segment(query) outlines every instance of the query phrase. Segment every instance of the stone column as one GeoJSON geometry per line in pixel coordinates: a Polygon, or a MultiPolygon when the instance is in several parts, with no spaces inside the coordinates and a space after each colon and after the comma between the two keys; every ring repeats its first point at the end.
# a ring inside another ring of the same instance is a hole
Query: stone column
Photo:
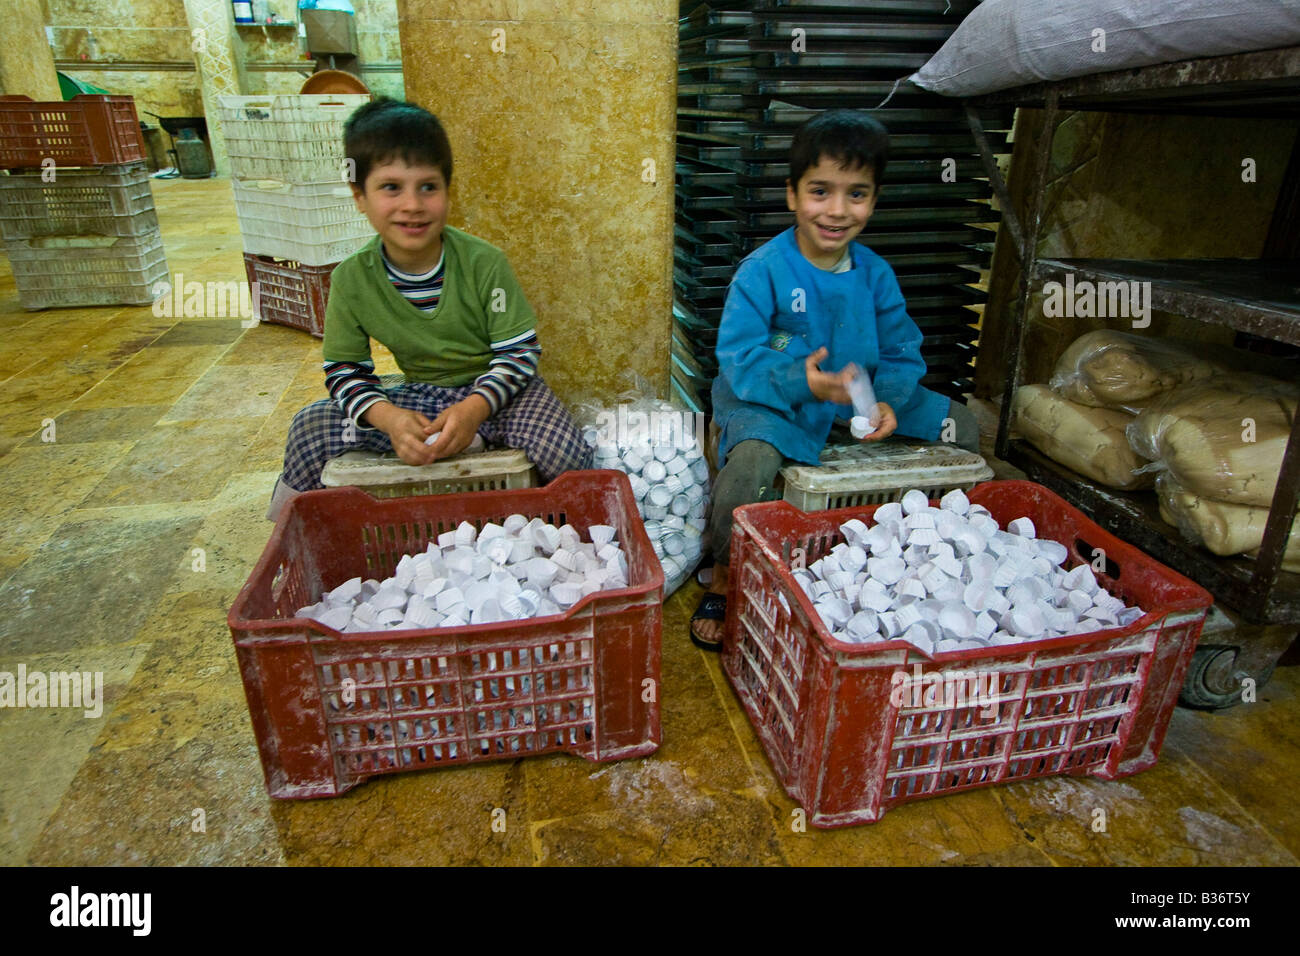
{"type": "Polygon", "coordinates": [[[220,124],[220,112],[217,98],[222,95],[242,93],[246,89],[242,74],[242,58],[233,20],[233,8],[229,0],[183,0],[192,39],[191,46],[195,57],[208,133],[216,171],[219,176],[229,176],[230,168],[220,124]]]}
{"type": "Polygon", "coordinates": [[[576,0],[398,0],[406,97],[437,114],[447,129],[455,158],[449,221],[504,249],[538,318],[543,376],[569,404],[589,394],[611,400],[621,389],[624,370],[637,372],[660,397],[668,397],[670,367],[678,3],[674,0],[608,0],[595,4],[576,0]]]}
{"type": "Polygon", "coordinates": [[[6,5],[3,29],[0,29],[0,95],[25,95],[39,101],[61,101],[63,97],[60,90],[51,49],[45,33],[46,20],[42,4],[33,0],[22,0],[16,4],[6,5]]]}

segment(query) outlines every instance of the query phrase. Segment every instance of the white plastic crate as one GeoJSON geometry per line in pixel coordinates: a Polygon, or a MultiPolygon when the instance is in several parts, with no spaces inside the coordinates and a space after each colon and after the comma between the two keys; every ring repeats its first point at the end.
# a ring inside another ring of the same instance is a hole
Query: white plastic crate
{"type": "Polygon", "coordinates": [[[407,465],[398,458],[366,451],[348,452],[327,462],[321,480],[326,488],[356,486],[377,498],[387,498],[529,488],[537,486],[535,469],[522,450],[506,449],[459,455],[424,466],[407,465]]]}
{"type": "Polygon", "coordinates": [[[45,169],[15,170],[0,178],[0,235],[8,241],[50,236],[102,235],[141,238],[159,230],[148,170],[144,162],[108,166],[57,168],[49,178],[45,169]]]}
{"type": "Polygon", "coordinates": [[[362,247],[374,234],[368,222],[356,208],[348,185],[337,181],[305,184],[294,184],[272,180],[231,180],[245,253],[291,259],[306,265],[319,266],[337,263],[362,247]]]}
{"type": "Polygon", "coordinates": [[[81,236],[43,237],[21,240],[6,240],[5,245],[23,307],[30,310],[51,307],[152,303],[156,297],[154,287],[168,279],[168,270],[160,233],[155,229],[145,237],[81,236]]]}
{"type": "Polygon", "coordinates": [[[219,96],[220,120],[233,177],[244,179],[273,179],[296,184],[344,181],[342,134],[344,122],[357,108],[371,99],[365,94],[329,95],[288,94],[271,96],[219,96]]]}
{"type": "Polygon", "coordinates": [[[883,442],[827,447],[821,454],[821,466],[792,465],[781,470],[785,484],[784,499],[805,512],[883,503],[896,500],[909,489],[920,489],[933,499],[955,489],[968,490],[978,483],[991,479],[994,473],[981,456],[950,444],[939,443],[883,442]]]}

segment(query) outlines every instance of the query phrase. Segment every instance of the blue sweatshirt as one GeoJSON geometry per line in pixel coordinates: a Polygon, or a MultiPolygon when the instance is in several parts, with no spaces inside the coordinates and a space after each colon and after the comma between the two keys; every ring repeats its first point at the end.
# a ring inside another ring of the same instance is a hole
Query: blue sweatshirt
{"type": "Polygon", "coordinates": [[[869,372],[878,400],[890,404],[898,419],[898,433],[928,440],[937,440],[949,408],[949,398],[918,385],[927,368],[920,355],[921,332],[908,314],[895,274],[882,257],[857,242],[851,242],[852,269],[838,274],[813,266],[798,249],[793,226],[743,259],[728,290],[716,347],[719,371],[713,386],[714,419],[720,428],[719,465],[738,442],[758,438],[776,447],[787,459],[816,465],[835,418],[852,416],[851,406],[816,400],[808,386],[803,361],[823,345],[830,353],[819,367],[835,373],[852,361],[869,372]]]}

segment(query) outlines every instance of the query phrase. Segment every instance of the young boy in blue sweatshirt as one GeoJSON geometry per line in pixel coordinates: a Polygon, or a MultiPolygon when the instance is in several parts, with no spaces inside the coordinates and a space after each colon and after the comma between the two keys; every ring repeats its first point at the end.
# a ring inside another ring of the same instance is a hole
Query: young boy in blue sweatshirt
{"type": "Polygon", "coordinates": [[[545,483],[563,471],[590,468],[591,452],[567,410],[536,373],[540,351],[533,313],[503,253],[485,241],[447,225],[452,164],[450,141],[436,116],[413,104],[380,98],[359,108],[344,125],[344,152],[355,168],[354,201],[378,235],[337,267],[332,274],[323,339],[324,374],[331,398],[308,405],[296,415],[288,435],[283,473],[277,483],[268,517],[274,520],[285,503],[299,492],[320,488],[325,462],[351,449],[395,452],[407,464],[423,465],[467,450],[478,435],[490,446],[523,449],[545,483]],[[390,389],[380,385],[371,355],[371,339],[389,348],[407,381],[390,389]]]}
{"type": "Polygon", "coordinates": [[[769,498],[779,468],[792,462],[816,465],[835,420],[852,416],[848,387],[854,363],[870,375],[879,404],[880,425],[865,441],[879,441],[894,433],[929,440],[939,439],[946,419],[954,421],[956,444],[978,452],[978,427],[967,407],[918,384],[927,369],[919,351],[923,336],[909,315],[894,271],[880,256],[855,241],[873,214],[888,157],[888,134],[878,122],[857,110],[828,110],[795,131],[786,199],[796,224],[747,256],[738,268],[728,292],[715,349],[720,369],[712,390],[714,423],[720,428],[718,458],[721,470],[715,483],[710,533],[715,564],[710,586],[691,620],[691,639],[704,649],[719,650],[724,619],[733,508],[769,498]]]}

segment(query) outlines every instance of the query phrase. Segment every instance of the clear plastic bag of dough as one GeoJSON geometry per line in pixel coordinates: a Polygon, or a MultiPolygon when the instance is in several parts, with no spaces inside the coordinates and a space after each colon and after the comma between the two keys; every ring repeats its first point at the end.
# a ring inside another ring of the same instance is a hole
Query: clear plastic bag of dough
{"type": "Polygon", "coordinates": [[[1014,425],[1021,435],[1045,455],[1092,480],[1113,488],[1129,490],[1151,487],[1153,475],[1137,471],[1147,465],[1147,460],[1137,455],[1130,447],[1125,430],[1134,417],[1124,411],[1086,406],[1063,398],[1044,385],[1026,385],[1017,390],[1014,408],[1014,425]]]}
{"type": "Polygon", "coordinates": [[[1223,366],[1209,357],[1209,346],[1112,330],[1098,330],[1079,336],[1060,357],[1050,380],[1051,388],[1063,397],[1083,405],[1119,409],[1137,413],[1154,397],[1181,385],[1206,380],[1223,371],[1223,366]]]}
{"type": "Polygon", "coordinates": [[[1239,378],[1231,389],[1219,383],[1181,387],[1151,403],[1125,430],[1133,451],[1152,462],[1144,470],[1168,473],[1180,487],[1196,495],[1218,501],[1267,508],[1271,503],[1297,406],[1297,385],[1260,377],[1239,378]]]}
{"type": "Polygon", "coordinates": [[[710,471],[704,452],[707,439],[704,416],[656,397],[648,382],[630,372],[625,377],[630,385],[613,404],[589,401],[578,404],[575,417],[593,451],[593,468],[613,468],[627,474],[650,541],[663,567],[665,578],[664,597],[674,592],[696,567],[706,546],[707,512],[710,499],[710,471]]]}
{"type": "MultiPolygon", "coordinates": [[[[1269,509],[1213,500],[1196,495],[1183,488],[1166,472],[1157,477],[1156,486],[1162,520],[1178,528],[1184,538],[1220,556],[1257,555],[1263,540],[1269,509]]],[[[1300,573],[1300,516],[1292,525],[1283,557],[1283,568],[1300,573]]]]}

